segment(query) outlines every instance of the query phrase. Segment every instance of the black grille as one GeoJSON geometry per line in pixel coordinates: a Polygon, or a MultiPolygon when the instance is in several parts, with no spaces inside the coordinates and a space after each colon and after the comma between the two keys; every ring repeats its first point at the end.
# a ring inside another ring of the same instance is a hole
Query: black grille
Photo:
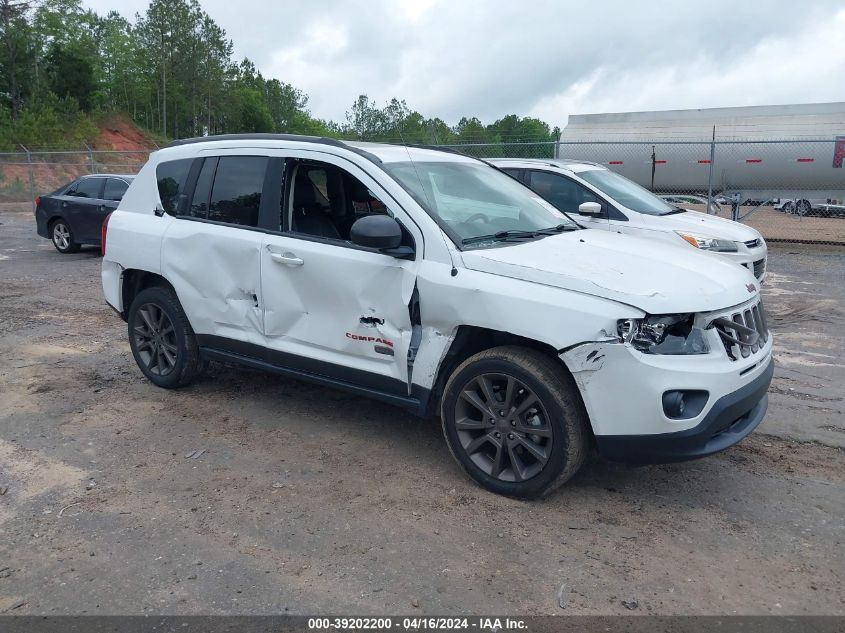
{"type": "Polygon", "coordinates": [[[741,311],[715,319],[712,323],[719,334],[728,355],[733,360],[750,357],[764,347],[769,335],[766,318],[762,302],[758,303],[741,311]]]}
{"type": "Polygon", "coordinates": [[[761,259],[753,262],[753,271],[754,275],[757,279],[761,279],[765,272],[766,264],[765,259],[761,259]]]}

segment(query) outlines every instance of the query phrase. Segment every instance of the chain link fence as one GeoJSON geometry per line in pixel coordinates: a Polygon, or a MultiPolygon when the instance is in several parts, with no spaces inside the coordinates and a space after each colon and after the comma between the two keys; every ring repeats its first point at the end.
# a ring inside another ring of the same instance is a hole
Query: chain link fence
{"type": "MultiPolygon", "coordinates": [[[[626,141],[604,140],[516,143],[444,145],[438,146],[481,158],[565,159],[598,163],[633,180],[678,206],[710,213],[749,224],[760,231],[767,240],[845,244],[845,136],[834,139],[816,139],[749,141],[626,141]]],[[[107,173],[134,174],[141,168],[154,148],[131,150],[97,150],[87,147],[81,150],[39,151],[23,148],[16,152],[0,154],[0,203],[32,203],[36,196],[51,192],[83,174],[107,173]]]]}
{"type": "Polygon", "coordinates": [[[78,150],[34,150],[23,147],[18,152],[0,153],[0,203],[33,203],[37,196],[52,192],[83,175],[112,173],[110,174],[136,174],[146,162],[150,153],[158,148],[127,150],[98,150],[86,147],[78,150]]]}

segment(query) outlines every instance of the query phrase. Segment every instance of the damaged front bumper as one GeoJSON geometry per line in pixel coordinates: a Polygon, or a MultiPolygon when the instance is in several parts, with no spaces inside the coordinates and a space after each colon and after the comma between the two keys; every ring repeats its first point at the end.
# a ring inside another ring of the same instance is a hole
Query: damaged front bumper
{"type": "Polygon", "coordinates": [[[675,462],[703,457],[720,451],[739,442],[758,426],[766,413],[768,399],[766,394],[773,375],[772,343],[770,337],[768,343],[750,358],[732,361],[719,352],[693,356],[664,356],[639,353],[627,345],[614,342],[584,344],[561,353],[561,357],[575,378],[591,421],[599,452],[608,459],[634,465],[675,462]],[[663,395],[676,390],[706,392],[706,400],[695,415],[680,420],[667,417],[663,395]]]}
{"type": "Polygon", "coordinates": [[[770,358],[767,368],[752,382],[740,389],[717,400],[702,421],[694,427],[683,431],[650,435],[612,435],[596,436],[598,451],[607,459],[634,465],[678,462],[708,456],[734,445],[751,433],[764,418],[768,404],[767,390],[772,378],[774,363],[770,358]]]}

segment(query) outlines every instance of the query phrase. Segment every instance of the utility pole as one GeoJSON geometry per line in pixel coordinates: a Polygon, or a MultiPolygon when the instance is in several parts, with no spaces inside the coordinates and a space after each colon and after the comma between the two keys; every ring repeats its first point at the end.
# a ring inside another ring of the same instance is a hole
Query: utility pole
{"type": "Polygon", "coordinates": [[[20,147],[25,151],[27,158],[28,169],[29,175],[29,179],[30,199],[32,200],[33,210],[34,212],[36,210],[35,195],[34,172],[34,167],[31,153],[27,147],[21,144],[20,147]]]}
{"type": "Polygon", "coordinates": [[[709,165],[708,184],[707,207],[707,213],[711,213],[712,203],[712,189],[714,168],[715,152],[715,124],[712,131],[712,137],[710,147],[710,158],[709,165]]]}

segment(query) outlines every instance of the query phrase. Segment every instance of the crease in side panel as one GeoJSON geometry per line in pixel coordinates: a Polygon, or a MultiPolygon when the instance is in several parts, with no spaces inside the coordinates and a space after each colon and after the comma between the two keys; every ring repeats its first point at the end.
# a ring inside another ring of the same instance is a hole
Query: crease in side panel
{"type": "Polygon", "coordinates": [[[407,376],[408,394],[411,395],[412,391],[413,368],[422,339],[422,334],[423,330],[421,320],[418,288],[415,285],[408,308],[410,317],[411,329],[411,335],[407,355],[407,376]]]}

